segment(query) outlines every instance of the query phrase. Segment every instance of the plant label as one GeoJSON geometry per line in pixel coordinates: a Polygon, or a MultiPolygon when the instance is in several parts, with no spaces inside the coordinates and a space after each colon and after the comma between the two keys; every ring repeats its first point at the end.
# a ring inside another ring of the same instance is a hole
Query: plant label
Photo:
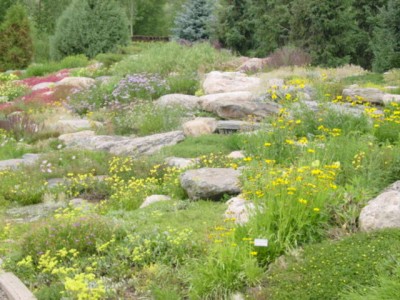
{"type": "Polygon", "coordinates": [[[268,247],[268,239],[255,239],[254,242],[254,246],[261,247],[268,247]]]}

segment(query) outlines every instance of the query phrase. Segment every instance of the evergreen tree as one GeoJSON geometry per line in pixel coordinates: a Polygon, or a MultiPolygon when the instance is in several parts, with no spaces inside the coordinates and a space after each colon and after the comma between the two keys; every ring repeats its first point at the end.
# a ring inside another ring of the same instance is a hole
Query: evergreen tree
{"type": "Polygon", "coordinates": [[[394,68],[400,68],[400,0],[389,0],[387,6],[380,11],[378,18],[379,22],[374,31],[374,35],[371,44],[372,50],[374,55],[373,64],[373,70],[379,72],[385,71],[394,68]]]}
{"type": "Polygon", "coordinates": [[[217,12],[217,23],[214,30],[216,38],[221,42],[223,46],[230,48],[237,51],[242,54],[246,54],[255,48],[254,34],[255,30],[254,9],[251,8],[253,4],[252,0],[222,0],[217,12]]]}
{"type": "Polygon", "coordinates": [[[209,39],[210,35],[209,27],[212,10],[210,2],[207,0],[188,0],[188,2],[184,5],[181,13],[176,17],[175,22],[175,27],[173,30],[173,35],[178,38],[187,40],[192,41],[204,40],[209,39]]]}
{"type": "Polygon", "coordinates": [[[266,56],[276,49],[286,45],[288,43],[290,30],[290,0],[253,0],[253,3],[250,9],[254,18],[255,26],[254,39],[256,48],[255,53],[259,56],[266,56]]]}
{"type": "Polygon", "coordinates": [[[25,8],[20,4],[15,4],[8,9],[4,21],[0,27],[0,71],[3,71],[9,69],[19,69],[27,67],[32,60],[33,52],[33,48],[32,39],[30,33],[30,27],[28,17],[25,8]]]}
{"type": "Polygon", "coordinates": [[[355,52],[354,35],[358,33],[353,7],[352,9],[353,0],[345,0],[341,1],[333,0],[294,0],[291,9],[292,14],[291,23],[291,30],[290,37],[294,45],[305,50],[312,55],[313,64],[332,67],[348,63],[350,62],[351,57],[355,52]]]}
{"type": "Polygon", "coordinates": [[[378,15],[381,8],[388,4],[388,0],[358,0],[353,2],[353,7],[355,12],[355,16],[357,24],[359,30],[358,34],[354,36],[354,42],[356,46],[356,50],[351,61],[354,64],[359,65],[367,69],[371,69],[372,62],[373,58],[373,52],[370,44],[373,34],[373,30],[377,25],[379,21],[378,15]]]}
{"type": "Polygon", "coordinates": [[[12,5],[14,1],[12,0],[1,0],[0,3],[0,25],[3,22],[4,18],[6,15],[7,11],[12,5]]]}
{"type": "Polygon", "coordinates": [[[129,39],[129,28],[125,13],[113,0],[74,0],[70,6],[63,13],[57,23],[55,34],[51,42],[52,58],[59,59],[65,56],[77,54],[83,54],[91,58],[96,56],[97,54],[112,51],[119,45],[126,45],[129,39]]]}

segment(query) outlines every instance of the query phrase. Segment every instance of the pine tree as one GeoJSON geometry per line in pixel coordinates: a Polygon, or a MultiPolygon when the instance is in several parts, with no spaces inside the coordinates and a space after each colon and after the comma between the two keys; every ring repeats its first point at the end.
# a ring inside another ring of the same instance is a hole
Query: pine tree
{"type": "Polygon", "coordinates": [[[3,22],[4,18],[6,15],[7,11],[12,5],[14,1],[12,0],[1,0],[0,3],[0,25],[3,22]]]}
{"type": "Polygon", "coordinates": [[[113,0],[74,0],[68,8],[64,12],[59,19],[56,26],[55,34],[52,39],[51,44],[51,54],[54,59],[59,59],[65,56],[77,54],[83,54],[90,58],[95,57],[97,54],[112,51],[119,45],[126,45],[129,39],[129,28],[125,13],[113,0]]]}
{"type": "Polygon", "coordinates": [[[373,71],[382,72],[394,68],[400,68],[400,0],[389,0],[388,5],[380,11],[378,18],[379,22],[374,31],[374,35],[371,44],[372,50],[374,55],[373,64],[373,71]]]}
{"type": "Polygon", "coordinates": [[[19,69],[27,67],[31,61],[33,56],[33,45],[30,33],[30,27],[28,17],[25,8],[20,4],[15,4],[8,9],[4,21],[0,27],[0,71],[10,69],[19,69]]]}
{"type": "Polygon", "coordinates": [[[175,26],[173,30],[173,35],[178,38],[183,39],[190,41],[194,41],[203,40],[209,39],[210,35],[209,24],[210,24],[212,9],[210,1],[206,0],[188,0],[188,2],[184,5],[181,13],[176,17],[175,22],[175,26]]]}

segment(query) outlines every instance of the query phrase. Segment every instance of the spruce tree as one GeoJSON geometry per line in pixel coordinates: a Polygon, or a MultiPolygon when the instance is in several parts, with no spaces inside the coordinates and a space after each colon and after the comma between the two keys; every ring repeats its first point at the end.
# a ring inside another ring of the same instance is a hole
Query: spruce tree
{"type": "Polygon", "coordinates": [[[116,2],[112,0],[74,0],[68,8],[64,12],[59,19],[56,26],[55,34],[52,39],[51,44],[51,54],[54,59],[59,59],[65,56],[79,54],[83,54],[90,58],[94,57],[98,54],[115,50],[118,45],[125,45],[129,40],[129,28],[126,15],[116,2]]]}
{"type": "Polygon", "coordinates": [[[0,27],[0,71],[3,71],[9,69],[19,69],[27,67],[31,61],[33,56],[33,45],[30,33],[30,27],[28,17],[25,8],[20,4],[15,4],[8,9],[4,20],[0,27]]]}
{"type": "Polygon", "coordinates": [[[389,0],[388,5],[380,11],[378,18],[379,22],[374,31],[374,35],[371,44],[372,50],[374,55],[373,64],[373,70],[377,72],[382,72],[394,68],[400,68],[400,0],[389,0]]]}
{"type": "Polygon", "coordinates": [[[354,36],[358,31],[355,18],[355,14],[352,6],[353,0],[345,0],[341,1],[333,0],[293,0],[291,10],[292,14],[291,23],[291,30],[290,37],[293,44],[311,54],[312,58],[313,64],[331,67],[345,64],[350,62],[352,56],[355,52],[356,48],[354,41],[354,36]]]}
{"type": "Polygon", "coordinates": [[[206,0],[188,0],[188,2],[184,5],[181,13],[176,16],[175,22],[175,26],[173,32],[174,37],[191,41],[205,40],[210,38],[209,24],[211,19],[212,8],[210,1],[206,0]]]}
{"type": "Polygon", "coordinates": [[[253,4],[252,0],[222,0],[217,12],[217,24],[215,30],[215,35],[222,44],[223,46],[237,51],[242,54],[247,54],[255,48],[255,39],[254,41],[255,25],[254,11],[252,8],[253,4]]]}

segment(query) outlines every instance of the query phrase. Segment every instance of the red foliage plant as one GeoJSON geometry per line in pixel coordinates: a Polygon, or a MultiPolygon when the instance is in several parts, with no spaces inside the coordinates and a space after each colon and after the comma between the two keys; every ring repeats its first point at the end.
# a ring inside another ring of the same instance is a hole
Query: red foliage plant
{"type": "Polygon", "coordinates": [[[40,83],[47,82],[52,82],[54,83],[59,81],[69,76],[71,70],[65,69],[58,71],[57,73],[42,77],[32,77],[21,80],[20,82],[30,87],[32,87],[40,83]]]}

